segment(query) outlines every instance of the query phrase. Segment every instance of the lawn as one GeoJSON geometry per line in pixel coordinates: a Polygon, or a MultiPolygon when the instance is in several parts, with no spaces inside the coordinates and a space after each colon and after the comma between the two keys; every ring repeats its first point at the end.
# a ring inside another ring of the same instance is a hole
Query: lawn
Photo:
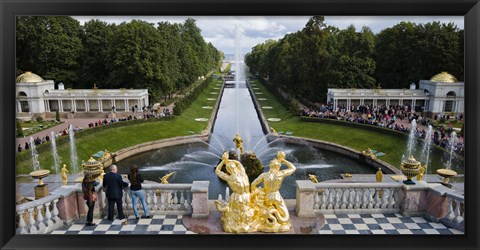
{"type": "MultiPolygon", "coordinates": [[[[202,106],[214,106],[215,101],[208,101],[207,98],[219,98],[209,92],[220,92],[214,88],[223,81],[212,80],[206,89],[202,92],[197,100],[179,116],[171,120],[155,121],[114,128],[105,129],[100,131],[96,131],[92,129],[92,133],[85,134],[76,139],[76,145],[79,162],[80,165],[82,160],[88,160],[90,156],[100,150],[107,149],[112,152],[141,143],[179,136],[185,136],[195,134],[199,134],[206,129],[208,122],[197,122],[194,118],[205,118],[209,119],[212,113],[213,109],[203,109],[202,106]]],[[[31,151],[23,151],[17,155],[17,162],[16,166],[17,174],[26,174],[32,171],[31,157],[25,157],[25,154],[31,154],[31,151]],[[18,159],[28,159],[19,162],[18,159]]],[[[61,164],[66,163],[71,174],[70,154],[69,143],[64,143],[58,146],[58,152],[61,159],[61,164]]],[[[40,165],[42,169],[50,169],[54,174],[53,158],[49,150],[39,155],[40,165]]]]}
{"type": "MultiPolygon", "coordinates": [[[[271,118],[281,118],[280,122],[269,122],[269,126],[274,128],[278,132],[293,132],[293,136],[316,139],[343,145],[356,150],[362,151],[370,148],[387,154],[379,158],[379,159],[389,163],[395,167],[399,168],[402,156],[405,153],[407,144],[407,136],[400,134],[383,133],[381,129],[375,130],[370,129],[360,126],[354,127],[316,122],[309,122],[303,121],[297,116],[293,115],[285,109],[275,97],[258,81],[250,81],[253,88],[260,88],[253,92],[263,92],[259,95],[255,94],[257,98],[265,98],[268,100],[258,101],[261,107],[268,106],[274,107],[271,109],[261,109],[266,119],[271,118]]],[[[446,152],[442,150],[436,149],[431,152],[432,161],[431,165],[436,165],[432,168],[429,168],[429,172],[434,172],[434,170],[444,165],[437,159],[432,158],[439,157],[446,152]]]]}
{"type": "Polygon", "coordinates": [[[20,122],[21,126],[22,126],[23,130],[22,130],[25,137],[29,136],[36,133],[40,132],[49,128],[57,125],[61,123],[55,120],[50,120],[48,121],[42,121],[40,122],[36,121],[20,122]]]}

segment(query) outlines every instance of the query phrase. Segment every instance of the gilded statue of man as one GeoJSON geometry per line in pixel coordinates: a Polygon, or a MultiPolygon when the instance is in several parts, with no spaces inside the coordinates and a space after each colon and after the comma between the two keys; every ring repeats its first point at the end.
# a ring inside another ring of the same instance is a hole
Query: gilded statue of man
{"type": "Polygon", "coordinates": [[[217,166],[215,170],[216,175],[225,180],[233,192],[230,197],[226,206],[219,201],[215,203],[216,207],[222,214],[221,218],[223,226],[224,232],[239,233],[253,232],[257,230],[252,225],[252,223],[254,212],[250,202],[250,185],[248,177],[243,166],[239,161],[233,160],[229,160],[229,155],[226,151],[222,156],[222,161],[217,166]],[[220,171],[224,164],[228,173],[220,171]]]}
{"type": "Polygon", "coordinates": [[[293,174],[296,169],[294,165],[285,159],[285,153],[281,151],[277,153],[277,159],[273,159],[270,163],[270,170],[260,175],[252,182],[251,187],[252,192],[251,193],[260,198],[256,200],[261,204],[256,204],[258,209],[257,214],[261,221],[257,231],[270,232],[284,232],[290,230],[291,226],[288,209],[279,191],[284,178],[293,174]],[[282,163],[286,163],[287,169],[281,170],[280,169],[282,163]],[[256,187],[263,181],[264,190],[256,187]]]}
{"type": "Polygon", "coordinates": [[[241,137],[237,134],[236,133],[236,137],[232,140],[235,142],[237,148],[240,149],[240,153],[243,154],[244,152],[243,145],[243,141],[241,137]]]}

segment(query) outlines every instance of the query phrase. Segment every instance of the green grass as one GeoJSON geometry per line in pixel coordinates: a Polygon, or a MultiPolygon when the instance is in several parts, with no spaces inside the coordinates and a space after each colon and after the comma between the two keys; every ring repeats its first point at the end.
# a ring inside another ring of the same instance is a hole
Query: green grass
{"type": "MultiPolygon", "coordinates": [[[[278,132],[293,132],[293,136],[316,139],[343,145],[347,147],[361,151],[370,148],[387,154],[379,158],[379,159],[389,163],[395,167],[399,168],[402,156],[406,150],[408,138],[404,135],[400,134],[385,133],[380,129],[374,130],[360,126],[356,127],[352,127],[335,124],[329,124],[317,122],[309,122],[303,121],[297,116],[293,115],[285,109],[275,97],[258,81],[249,81],[256,85],[252,88],[260,88],[252,92],[262,92],[262,95],[255,94],[256,98],[267,98],[267,101],[258,101],[261,106],[270,106],[274,109],[261,109],[266,119],[271,118],[278,118],[283,119],[279,122],[268,122],[270,127],[272,127],[278,132]]],[[[444,165],[432,159],[433,168],[429,168],[429,174],[444,165]]],[[[432,153],[432,157],[438,157],[445,152],[436,148],[432,153]]]]}
{"type": "Polygon", "coordinates": [[[48,120],[50,121],[45,121],[39,122],[35,121],[23,122],[20,123],[23,129],[23,133],[25,137],[42,131],[62,123],[63,122],[58,122],[55,120],[48,120]]]}
{"type": "MultiPolygon", "coordinates": [[[[79,162],[80,165],[82,160],[88,160],[91,155],[101,150],[107,149],[111,152],[117,151],[124,148],[151,141],[180,136],[192,135],[192,133],[199,134],[206,129],[208,122],[198,122],[193,119],[198,118],[205,118],[209,119],[212,113],[213,109],[203,109],[202,106],[214,106],[215,101],[207,101],[207,98],[218,98],[219,95],[213,95],[209,92],[219,92],[219,90],[215,90],[216,84],[222,82],[213,80],[194,103],[179,116],[171,120],[157,121],[109,129],[90,133],[81,137],[76,139],[76,145],[79,162]]],[[[58,152],[61,159],[61,164],[66,163],[71,174],[73,172],[70,165],[70,154],[69,143],[64,143],[58,146],[58,152]]],[[[54,174],[53,165],[53,158],[49,150],[39,155],[40,165],[42,169],[50,169],[54,174]]],[[[28,160],[17,162],[16,166],[17,174],[25,174],[32,171],[31,157],[26,157],[28,160]]],[[[24,151],[18,154],[30,154],[30,151],[24,151]]]]}

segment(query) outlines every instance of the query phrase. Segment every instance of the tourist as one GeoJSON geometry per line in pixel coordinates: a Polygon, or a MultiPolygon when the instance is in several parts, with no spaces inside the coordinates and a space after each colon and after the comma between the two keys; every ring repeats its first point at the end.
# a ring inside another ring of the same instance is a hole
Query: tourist
{"type": "Polygon", "coordinates": [[[118,170],[116,165],[111,165],[109,173],[104,175],[103,182],[103,187],[106,188],[106,194],[108,201],[108,220],[113,222],[114,211],[114,207],[116,203],[118,213],[117,218],[121,220],[125,218],[123,211],[122,204],[123,188],[128,187],[128,183],[123,181],[121,175],[117,173],[118,170]]]}
{"type": "Polygon", "coordinates": [[[25,150],[28,150],[30,147],[28,142],[25,142],[25,150]]]}
{"type": "Polygon", "coordinates": [[[21,144],[19,144],[17,149],[19,153],[23,150],[22,149],[21,144]]]}
{"type": "Polygon", "coordinates": [[[97,195],[95,191],[95,186],[99,184],[99,183],[94,180],[90,175],[86,175],[83,179],[82,184],[82,189],[84,196],[84,200],[86,200],[86,202],[88,209],[87,215],[86,226],[93,226],[97,225],[93,222],[93,214],[95,203],[97,200],[97,195]]]}
{"type": "Polygon", "coordinates": [[[130,182],[130,192],[134,214],[138,221],[139,217],[137,205],[137,198],[139,198],[143,208],[144,214],[141,218],[150,218],[148,209],[146,201],[146,192],[142,189],[142,185],[140,184],[144,182],[142,175],[138,173],[138,168],[136,165],[132,165],[130,169],[130,173],[128,174],[128,178],[130,182]]]}

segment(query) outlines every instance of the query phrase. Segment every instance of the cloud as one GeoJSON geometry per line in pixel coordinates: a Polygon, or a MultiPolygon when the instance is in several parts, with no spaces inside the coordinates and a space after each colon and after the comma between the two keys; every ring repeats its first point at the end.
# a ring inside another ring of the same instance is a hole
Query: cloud
{"type": "MultiPolygon", "coordinates": [[[[236,28],[240,31],[240,41],[243,53],[250,51],[252,47],[269,39],[277,40],[287,34],[296,32],[304,27],[310,17],[308,16],[198,16],[200,17],[191,17],[196,20],[197,26],[201,29],[202,35],[207,42],[211,42],[216,48],[222,51],[226,54],[232,54],[236,51],[234,47],[235,43],[236,28]]],[[[446,23],[451,22],[455,23],[457,27],[463,29],[464,25],[463,16],[442,16],[440,17],[430,16],[325,16],[325,22],[329,25],[343,29],[353,24],[358,31],[364,26],[370,27],[373,32],[377,33],[386,28],[391,27],[402,21],[410,21],[416,23],[424,23],[434,21],[438,21],[446,23]]],[[[92,16],[73,16],[82,23],[92,19],[99,19],[111,23],[119,24],[123,22],[128,22],[133,19],[142,20],[155,24],[161,21],[166,21],[172,23],[181,23],[190,17],[180,16],[100,16],[96,17],[92,16]]]]}

